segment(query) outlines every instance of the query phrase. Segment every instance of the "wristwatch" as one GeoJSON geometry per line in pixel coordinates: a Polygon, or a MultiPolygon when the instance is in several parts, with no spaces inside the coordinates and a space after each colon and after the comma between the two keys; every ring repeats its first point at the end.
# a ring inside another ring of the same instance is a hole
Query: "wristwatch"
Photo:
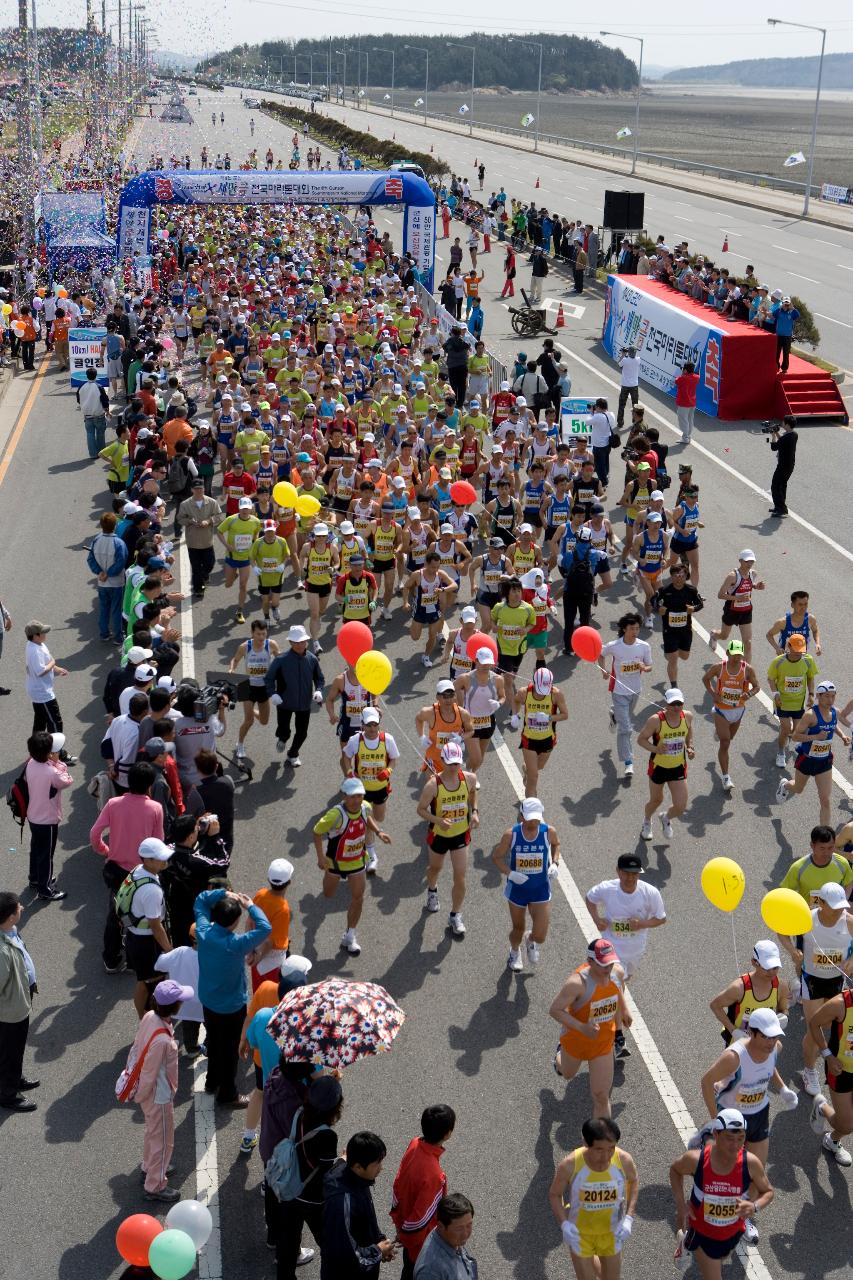
{"type": "Polygon", "coordinates": [[[829,1058],[833,1054],[829,1047],[825,1047],[820,1050],[820,1056],[825,1059],[829,1058]]]}

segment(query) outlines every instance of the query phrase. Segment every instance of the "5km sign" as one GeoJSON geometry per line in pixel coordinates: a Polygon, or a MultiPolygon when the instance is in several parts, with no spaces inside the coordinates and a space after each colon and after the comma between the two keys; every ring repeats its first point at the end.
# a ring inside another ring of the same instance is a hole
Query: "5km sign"
{"type": "Polygon", "coordinates": [[[562,438],[581,436],[589,436],[591,432],[590,421],[594,398],[563,397],[561,403],[561,416],[562,438]]]}

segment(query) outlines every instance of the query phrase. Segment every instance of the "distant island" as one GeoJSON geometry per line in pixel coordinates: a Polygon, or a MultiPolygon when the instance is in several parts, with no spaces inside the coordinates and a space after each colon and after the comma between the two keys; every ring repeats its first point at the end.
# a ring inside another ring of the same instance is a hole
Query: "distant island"
{"type": "MultiPolygon", "coordinates": [[[[668,72],[661,78],[663,82],[721,84],[733,84],[751,87],[812,88],[816,85],[819,60],[817,56],[802,57],[751,59],[721,64],[682,68],[668,72]]],[[[853,90],[853,52],[825,55],[822,84],[823,89],[853,90]]]]}
{"type": "MultiPolygon", "coordinates": [[[[637,79],[637,66],[620,50],[593,39],[536,32],[515,37],[475,33],[462,37],[476,48],[475,74],[478,87],[503,86],[510,90],[531,92],[538,88],[539,50],[524,41],[542,43],[542,89],[553,92],[588,91],[610,93],[635,90],[637,79]]],[[[348,85],[363,84],[369,73],[369,85],[390,86],[392,66],[390,54],[376,51],[377,44],[395,51],[395,87],[415,90],[424,88],[425,49],[429,50],[429,89],[470,84],[472,59],[470,51],[443,35],[417,35],[417,45],[410,45],[411,36],[372,32],[361,37],[361,70],[359,74],[359,37],[336,38],[335,51],[346,48],[346,63],[336,51],[331,60],[332,85],[340,84],[345,66],[348,85]]],[[[295,41],[269,41],[253,46],[244,45],[201,59],[196,69],[201,76],[283,76],[286,82],[307,83],[313,58],[313,84],[324,83],[328,75],[329,40],[301,40],[295,41]]]]}

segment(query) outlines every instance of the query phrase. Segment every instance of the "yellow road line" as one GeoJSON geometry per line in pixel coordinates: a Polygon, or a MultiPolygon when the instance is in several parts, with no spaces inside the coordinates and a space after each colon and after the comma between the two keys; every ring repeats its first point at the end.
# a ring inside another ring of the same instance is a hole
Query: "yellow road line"
{"type": "Polygon", "coordinates": [[[50,356],[46,355],[42,360],[24,403],[19,413],[18,418],[0,462],[0,485],[2,485],[26,425],[42,380],[50,364],[50,356]]]}

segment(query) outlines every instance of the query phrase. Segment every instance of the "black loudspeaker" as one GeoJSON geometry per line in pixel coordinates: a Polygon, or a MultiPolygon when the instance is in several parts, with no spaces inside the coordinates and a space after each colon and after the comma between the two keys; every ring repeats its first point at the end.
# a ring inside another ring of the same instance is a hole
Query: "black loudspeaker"
{"type": "Polygon", "coordinates": [[[641,230],[644,226],[644,192],[617,191],[605,190],[603,224],[606,228],[622,230],[641,230]]]}

